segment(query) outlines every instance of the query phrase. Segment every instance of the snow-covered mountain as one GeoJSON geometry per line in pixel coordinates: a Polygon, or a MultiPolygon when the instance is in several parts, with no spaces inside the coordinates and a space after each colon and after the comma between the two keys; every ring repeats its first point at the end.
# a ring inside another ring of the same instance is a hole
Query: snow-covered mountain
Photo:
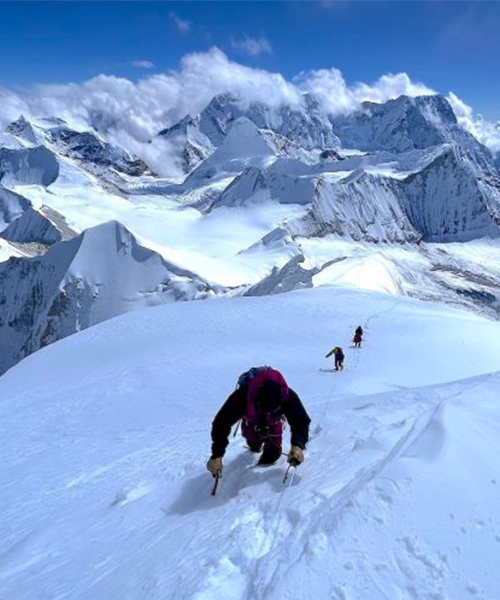
{"type": "Polygon", "coordinates": [[[239,118],[244,117],[252,122],[259,129],[272,131],[306,150],[321,149],[337,149],[340,145],[338,138],[333,132],[329,119],[321,112],[318,102],[310,95],[304,95],[302,106],[282,106],[274,109],[263,103],[247,102],[228,94],[223,94],[215,97],[200,114],[186,117],[178,124],[160,132],[159,135],[178,142],[184,145],[182,153],[186,172],[190,171],[202,160],[208,157],[214,149],[221,145],[234,124],[239,118]]]}
{"type": "Polygon", "coordinates": [[[8,126],[5,133],[22,140],[25,144],[42,145],[48,148],[54,153],[71,159],[84,168],[101,175],[111,172],[119,175],[138,176],[152,173],[148,166],[140,159],[132,156],[124,149],[106,142],[96,131],[78,131],[70,127],[62,118],[39,118],[28,121],[21,115],[19,119],[8,126]]]}
{"type": "Polygon", "coordinates": [[[309,205],[307,217],[290,226],[294,233],[308,236],[332,234],[356,240],[393,243],[428,241],[460,241],[498,234],[500,207],[500,177],[490,152],[460,126],[447,100],[441,96],[403,97],[381,104],[365,103],[357,113],[330,119],[328,127],[322,120],[320,130],[327,128],[335,138],[319,135],[318,130],[304,141],[304,128],[308,129],[315,120],[299,119],[296,114],[307,107],[293,109],[295,128],[287,119],[291,113],[251,105],[245,112],[230,96],[218,96],[199,117],[189,117],[163,135],[172,136],[179,130],[205,136],[211,143],[204,146],[204,158],[175,192],[179,197],[199,208],[210,210],[272,200],[282,203],[309,205]],[[276,143],[277,136],[286,137],[290,144],[276,143]],[[336,149],[325,149],[325,143],[329,143],[336,149]]]}
{"type": "Polygon", "coordinates": [[[447,99],[439,95],[412,97],[405,96],[380,104],[369,102],[363,103],[359,111],[345,116],[337,117],[332,119],[333,128],[344,147],[357,149],[370,152],[385,150],[397,153],[406,152],[413,149],[423,149],[447,143],[455,143],[474,161],[480,166],[490,168],[492,161],[492,153],[461,127],[447,99]]]}
{"type": "Polygon", "coordinates": [[[141,307],[179,300],[191,300],[213,295],[214,290],[208,283],[192,273],[164,261],[161,256],[139,244],[133,235],[118,222],[110,222],[84,232],[69,241],[56,243],[44,256],[31,259],[12,258],[0,265],[0,372],[4,371],[27,355],[57,340],[117,315],[141,307]]]}

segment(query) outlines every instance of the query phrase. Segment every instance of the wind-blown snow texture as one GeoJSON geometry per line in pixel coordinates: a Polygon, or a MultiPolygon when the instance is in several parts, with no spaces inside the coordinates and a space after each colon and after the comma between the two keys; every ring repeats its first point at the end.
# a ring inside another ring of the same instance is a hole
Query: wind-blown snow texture
{"type": "Polygon", "coordinates": [[[242,298],[171,304],[118,317],[33,354],[0,378],[2,438],[1,480],[8,486],[0,498],[0,596],[22,600],[51,597],[92,600],[115,598],[182,599],[358,599],[497,598],[500,544],[498,452],[500,435],[499,374],[484,374],[499,368],[499,324],[461,311],[380,294],[325,288],[262,298],[242,298]],[[284,459],[270,469],[252,469],[255,459],[239,437],[231,440],[217,497],[210,497],[211,479],[204,466],[209,452],[210,421],[244,369],[264,362],[282,370],[313,416],[306,463],[298,469],[290,490],[283,487],[284,459]],[[346,370],[338,375],[323,355],[335,344],[346,349],[346,370]],[[355,325],[366,327],[362,350],[348,348],[355,325]]]}

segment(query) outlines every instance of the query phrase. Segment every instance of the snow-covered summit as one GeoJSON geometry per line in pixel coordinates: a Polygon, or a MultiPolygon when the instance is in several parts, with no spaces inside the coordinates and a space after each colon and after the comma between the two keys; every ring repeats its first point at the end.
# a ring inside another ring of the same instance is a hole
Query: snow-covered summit
{"type": "Polygon", "coordinates": [[[32,125],[22,114],[17,120],[9,124],[6,130],[7,133],[22,139],[31,144],[36,145],[40,143],[41,139],[32,125]]]}
{"type": "Polygon", "coordinates": [[[492,161],[491,152],[459,125],[452,108],[447,99],[439,95],[427,95],[414,97],[403,96],[383,103],[364,102],[358,111],[351,114],[332,118],[333,129],[344,147],[373,152],[384,150],[399,153],[415,149],[423,149],[446,143],[457,143],[469,157],[481,167],[491,166],[492,161]]]}

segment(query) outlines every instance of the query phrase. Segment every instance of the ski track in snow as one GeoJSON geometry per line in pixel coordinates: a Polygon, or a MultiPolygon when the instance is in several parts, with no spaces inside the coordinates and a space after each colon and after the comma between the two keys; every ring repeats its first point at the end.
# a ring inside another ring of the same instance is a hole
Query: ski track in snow
{"type": "Polygon", "coordinates": [[[438,500],[446,488],[463,482],[454,458],[461,436],[478,440],[465,454],[479,452],[482,437],[496,449],[487,460],[498,465],[498,406],[495,395],[499,380],[495,374],[447,384],[460,373],[468,377],[493,369],[498,351],[498,324],[457,311],[401,299],[337,290],[316,290],[270,298],[217,301],[151,309],[118,318],[37,352],[0,379],[0,418],[6,423],[1,476],[11,500],[0,499],[0,597],[12,599],[144,600],[359,599],[494,600],[495,567],[500,555],[500,523],[491,507],[491,489],[498,497],[500,483],[480,461],[471,462],[481,479],[477,499],[465,499],[467,510],[451,494],[441,506],[438,500]],[[209,496],[212,483],[202,464],[208,455],[209,422],[236,375],[264,354],[265,362],[278,365],[298,390],[313,418],[306,463],[298,469],[290,487],[283,486],[285,459],[269,469],[254,468],[255,456],[245,450],[241,436],[231,440],[217,497],[209,496]],[[348,353],[344,373],[318,373],[324,352],[343,339],[348,353]],[[474,578],[463,556],[473,563],[473,542],[484,550],[483,568],[474,578]],[[367,331],[362,350],[349,348],[355,318],[367,331]],[[441,371],[432,369],[444,347],[448,354],[441,371]],[[323,326],[335,306],[333,328],[323,326]],[[382,359],[388,346],[392,346],[390,363],[382,359]],[[461,345],[467,339],[474,364],[461,345]],[[443,482],[443,468],[450,470],[450,482],[443,482]],[[281,320],[267,318],[278,309],[281,320]],[[414,385],[418,367],[422,386],[414,385]],[[430,526],[442,533],[432,538],[430,526]],[[44,385],[35,383],[45,373],[44,385]]]}

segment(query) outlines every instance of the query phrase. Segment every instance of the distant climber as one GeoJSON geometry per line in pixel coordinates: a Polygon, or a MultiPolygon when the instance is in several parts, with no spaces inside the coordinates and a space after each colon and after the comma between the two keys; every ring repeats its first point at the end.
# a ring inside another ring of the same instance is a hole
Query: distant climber
{"type": "Polygon", "coordinates": [[[361,345],[363,334],[363,330],[361,326],[358,326],[355,331],[354,337],[353,339],[354,347],[359,348],[361,347],[361,345]]]}
{"type": "Polygon", "coordinates": [[[345,357],[342,348],[338,347],[334,347],[325,357],[326,358],[330,357],[332,355],[334,356],[335,364],[335,369],[336,371],[340,370],[338,369],[343,370],[343,364],[345,357]]]}
{"type": "Polygon", "coordinates": [[[280,372],[269,367],[259,367],[250,369],[239,377],[237,389],[230,395],[217,414],[212,424],[212,453],[206,467],[214,477],[221,476],[223,467],[222,460],[229,441],[231,427],[241,420],[242,434],[252,452],[262,452],[258,462],[259,465],[270,465],[276,462],[282,454],[282,444],[283,424],[285,420],[289,423],[291,431],[291,445],[287,461],[295,467],[304,462],[304,450],[308,441],[310,419],[299,397],[288,385],[280,372]]]}

